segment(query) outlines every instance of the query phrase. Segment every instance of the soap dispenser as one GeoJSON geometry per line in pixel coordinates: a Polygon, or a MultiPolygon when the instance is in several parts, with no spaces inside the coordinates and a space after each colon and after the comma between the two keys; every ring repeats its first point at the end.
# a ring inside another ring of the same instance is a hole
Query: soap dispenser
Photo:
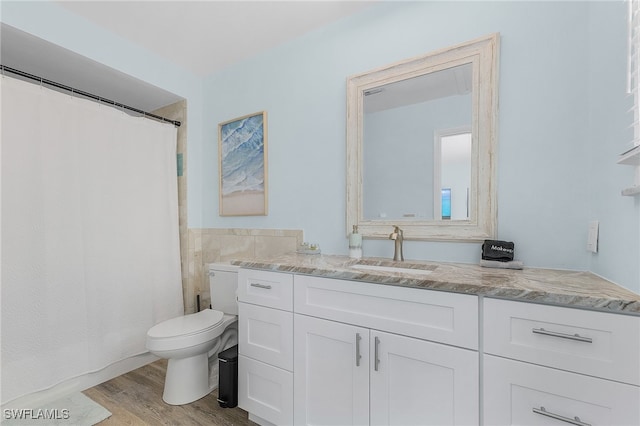
{"type": "Polygon", "coordinates": [[[353,225],[353,231],[349,237],[349,257],[351,258],[360,259],[362,256],[362,236],[358,232],[357,225],[353,225]]]}

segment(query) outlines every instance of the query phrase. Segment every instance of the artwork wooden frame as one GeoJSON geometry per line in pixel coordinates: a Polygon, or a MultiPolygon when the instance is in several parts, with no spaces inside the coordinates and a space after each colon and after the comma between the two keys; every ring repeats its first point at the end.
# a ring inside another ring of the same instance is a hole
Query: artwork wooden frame
{"type": "Polygon", "coordinates": [[[218,128],[219,196],[219,216],[252,216],[267,215],[268,199],[267,170],[267,111],[262,111],[219,123],[218,128]]]}

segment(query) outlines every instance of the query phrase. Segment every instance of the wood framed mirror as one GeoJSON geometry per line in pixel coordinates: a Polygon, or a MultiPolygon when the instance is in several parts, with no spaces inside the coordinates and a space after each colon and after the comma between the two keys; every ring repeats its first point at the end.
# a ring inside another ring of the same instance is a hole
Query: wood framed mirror
{"type": "Polygon", "coordinates": [[[498,68],[499,34],[495,33],[481,38],[392,64],[347,78],[347,234],[355,224],[364,238],[388,238],[394,224],[403,228],[405,239],[420,240],[478,241],[495,237],[497,229],[495,159],[498,106],[498,68]]]}

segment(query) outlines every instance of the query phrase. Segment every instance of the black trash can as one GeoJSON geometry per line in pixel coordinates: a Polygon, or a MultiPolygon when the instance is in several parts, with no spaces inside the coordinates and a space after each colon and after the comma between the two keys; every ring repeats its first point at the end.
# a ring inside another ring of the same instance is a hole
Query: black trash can
{"type": "Polygon", "coordinates": [[[238,346],[236,345],[223,351],[218,354],[219,370],[218,401],[221,408],[232,408],[237,406],[238,390],[238,346]]]}

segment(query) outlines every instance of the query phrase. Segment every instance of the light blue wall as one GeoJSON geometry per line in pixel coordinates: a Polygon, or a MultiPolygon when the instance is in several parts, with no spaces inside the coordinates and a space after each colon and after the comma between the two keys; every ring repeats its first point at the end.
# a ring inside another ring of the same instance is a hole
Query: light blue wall
{"type": "MultiPolygon", "coordinates": [[[[622,198],[618,191],[632,180],[631,171],[615,164],[617,154],[628,139],[629,101],[619,89],[624,84],[626,8],[623,2],[427,2],[407,4],[384,4],[327,27],[208,78],[205,83],[205,114],[212,120],[205,125],[205,162],[215,159],[215,123],[264,108],[269,111],[270,214],[263,218],[221,218],[217,216],[216,166],[203,165],[204,178],[203,213],[204,226],[243,227],[303,227],[307,240],[319,243],[327,253],[347,253],[345,234],[345,76],[494,32],[501,32],[500,98],[498,192],[499,238],[515,241],[517,256],[529,266],[593,271],[636,291],[640,291],[638,198],[622,198]],[[593,256],[585,250],[588,220],[601,220],[601,252],[593,256]],[[600,79],[600,73],[606,73],[606,85],[600,79]]],[[[447,261],[478,262],[479,244],[406,242],[406,257],[447,261]]],[[[391,256],[392,246],[388,241],[367,241],[363,244],[365,255],[391,256]]]]}
{"type": "MultiPolygon", "coordinates": [[[[206,78],[204,81],[154,55],[75,16],[51,2],[2,2],[0,19],[6,23],[188,99],[188,197],[189,227],[302,228],[307,240],[320,243],[325,253],[346,254],[345,205],[345,77],[386,64],[495,32],[501,32],[500,98],[498,190],[499,238],[516,242],[516,254],[527,266],[590,270],[640,293],[640,198],[619,196],[619,191],[633,182],[632,168],[614,164],[629,138],[630,100],[624,96],[626,9],[624,2],[398,2],[381,4],[206,78]],[[217,123],[259,110],[268,110],[269,215],[264,217],[218,217],[217,123]],[[600,252],[594,256],[585,251],[588,220],[601,221],[600,252]]],[[[480,244],[405,242],[406,258],[469,262],[478,262],[480,244]]],[[[366,240],[364,244],[365,255],[391,256],[391,242],[366,240]]]]}
{"type": "MultiPolygon", "coordinates": [[[[494,32],[501,32],[500,101],[498,189],[499,238],[515,241],[517,257],[530,266],[586,270],[591,262],[585,249],[590,197],[586,181],[591,167],[588,144],[589,74],[584,71],[589,63],[589,2],[421,2],[383,4],[211,76],[205,82],[205,122],[204,164],[203,225],[229,227],[298,227],[305,230],[305,239],[319,243],[326,252],[347,254],[345,219],[345,80],[347,76],[494,32]],[[220,218],[217,213],[216,123],[262,109],[269,111],[269,175],[270,211],[268,217],[220,218]]],[[[405,257],[447,261],[478,262],[480,244],[406,242],[405,257]]],[[[390,241],[364,241],[364,255],[390,256],[393,249],[390,241]]],[[[621,13],[607,25],[625,26],[625,16],[621,13]]],[[[631,288],[637,284],[628,280],[621,283],[631,288]]]]}
{"type": "Polygon", "coordinates": [[[626,15],[627,2],[590,3],[589,40],[590,49],[589,66],[589,133],[585,142],[588,146],[588,175],[585,182],[589,188],[589,220],[600,220],[599,253],[589,255],[589,270],[640,293],[640,197],[624,197],[620,195],[621,189],[632,186],[634,178],[633,167],[616,164],[618,155],[630,147],[634,132],[628,127],[633,116],[627,112],[633,103],[632,97],[626,95],[625,81],[621,76],[626,76],[626,45],[627,29],[625,25],[612,25],[626,15]]]}

